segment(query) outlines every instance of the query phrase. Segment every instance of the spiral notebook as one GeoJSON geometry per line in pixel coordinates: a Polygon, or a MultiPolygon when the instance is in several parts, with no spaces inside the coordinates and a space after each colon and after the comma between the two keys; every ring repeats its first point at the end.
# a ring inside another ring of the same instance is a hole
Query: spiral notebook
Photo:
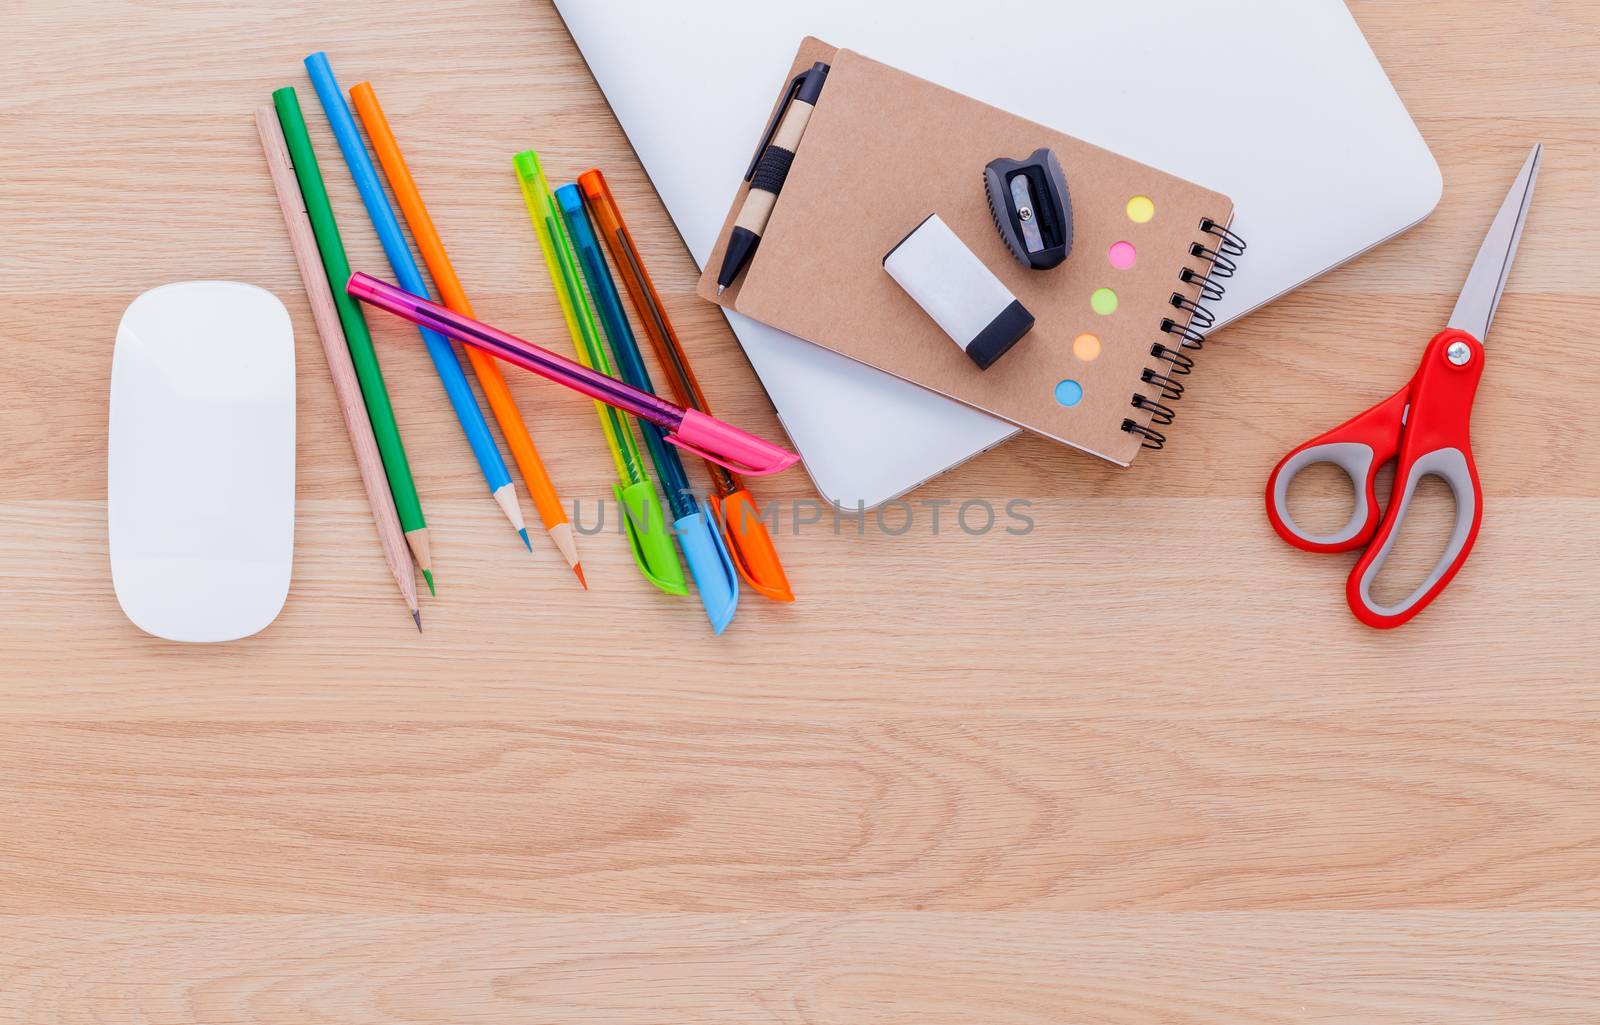
{"type": "MultiPolygon", "coordinates": [[[[807,37],[782,82],[774,75],[775,110],[788,81],[818,60],[831,65],[828,78],[794,158],[759,248],[742,276],[718,298],[714,278],[748,184],[738,190],[700,282],[698,294],[721,305],[1116,464],[1128,465],[1143,448],[1161,448],[1212,315],[1205,302],[1221,297],[1244,245],[1229,229],[1234,205],[1228,197],[820,40],[807,37]],[[882,258],[896,243],[935,212],[1036,317],[1033,331],[988,370],[979,370],[883,271],[882,258]],[[1066,262],[1048,271],[1028,270],[1011,258],[991,218],[981,178],[985,164],[998,157],[1022,158],[1043,145],[1053,149],[1064,168],[1072,209],[1074,241],[1066,262]]],[[[1172,131],[1188,129],[1175,117],[1172,131]]]]}

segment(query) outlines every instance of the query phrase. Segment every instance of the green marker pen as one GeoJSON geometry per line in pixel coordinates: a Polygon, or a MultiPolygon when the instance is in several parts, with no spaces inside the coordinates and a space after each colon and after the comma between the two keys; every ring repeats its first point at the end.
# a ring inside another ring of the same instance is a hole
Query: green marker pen
{"type": "MultiPolygon", "coordinates": [[[[625,531],[641,573],[661,590],[674,595],[688,595],[687,580],[664,515],[659,493],[647,474],[628,421],[617,409],[596,401],[600,423],[620,478],[614,490],[623,514],[625,531]]],[[[579,276],[576,257],[534,150],[516,154],[513,164],[580,364],[608,376],[616,376],[601,340],[579,276]]]]}

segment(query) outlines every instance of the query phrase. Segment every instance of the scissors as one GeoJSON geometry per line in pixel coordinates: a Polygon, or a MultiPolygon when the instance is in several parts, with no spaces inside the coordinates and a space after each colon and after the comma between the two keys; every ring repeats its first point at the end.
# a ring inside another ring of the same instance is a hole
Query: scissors
{"type": "Polygon", "coordinates": [[[1447,326],[1429,342],[1415,376],[1400,391],[1360,415],[1291,451],[1273,470],[1266,487],[1267,512],[1275,531],[1292,546],[1315,553],[1337,553],[1367,546],[1347,581],[1347,600],[1356,617],[1370,627],[1385,629],[1401,626],[1432,602],[1458,572],[1472,549],[1482,518],[1483,495],[1470,446],[1471,408],[1484,367],[1483,340],[1496,312],[1520,241],[1542,155],[1542,145],[1535,145],[1503,202],[1480,249],[1447,326]],[[1371,595],[1371,585],[1391,551],[1419,481],[1430,474],[1442,478],[1453,492],[1457,515],[1446,547],[1430,573],[1409,596],[1390,606],[1377,603],[1371,595]],[[1347,473],[1355,489],[1355,508],[1347,524],[1329,535],[1311,535],[1298,528],[1285,501],[1290,483],[1303,468],[1330,462],[1347,473]],[[1378,507],[1375,484],[1379,469],[1391,460],[1398,460],[1387,511],[1378,507]]]}

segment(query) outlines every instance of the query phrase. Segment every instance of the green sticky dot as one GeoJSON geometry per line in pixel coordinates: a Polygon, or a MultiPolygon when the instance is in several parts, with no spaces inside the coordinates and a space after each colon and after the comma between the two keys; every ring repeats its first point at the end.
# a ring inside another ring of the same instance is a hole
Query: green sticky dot
{"type": "Polygon", "coordinates": [[[1118,298],[1115,292],[1109,288],[1099,288],[1091,295],[1091,306],[1095,313],[1102,315],[1109,315],[1115,312],[1118,307],[1118,298]]]}

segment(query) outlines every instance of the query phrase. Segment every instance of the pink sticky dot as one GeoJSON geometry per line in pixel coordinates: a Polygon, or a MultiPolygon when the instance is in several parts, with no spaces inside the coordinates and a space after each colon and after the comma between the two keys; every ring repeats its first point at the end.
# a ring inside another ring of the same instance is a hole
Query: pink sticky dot
{"type": "Polygon", "coordinates": [[[1113,244],[1108,251],[1108,259],[1113,268],[1121,270],[1131,268],[1136,264],[1137,254],[1134,245],[1126,241],[1120,241],[1113,244]]]}

